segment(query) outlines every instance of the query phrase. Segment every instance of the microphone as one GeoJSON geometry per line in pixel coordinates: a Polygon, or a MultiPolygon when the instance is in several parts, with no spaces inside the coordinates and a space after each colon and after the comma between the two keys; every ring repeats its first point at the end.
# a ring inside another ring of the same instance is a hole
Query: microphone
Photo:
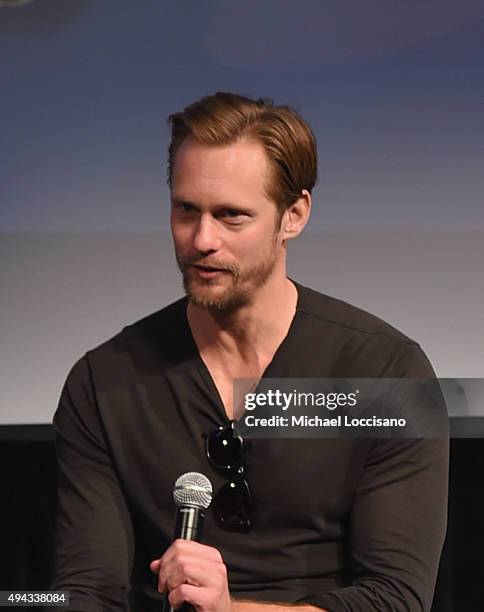
{"type": "MultiPolygon", "coordinates": [[[[200,473],[194,472],[188,472],[183,474],[176,480],[173,491],[173,498],[177,509],[175,521],[174,536],[174,540],[178,539],[191,540],[198,542],[200,541],[205,511],[210,505],[212,498],[212,486],[210,481],[207,477],[200,473]]],[[[170,604],[168,598],[168,593],[166,593],[163,604],[163,612],[174,612],[175,610],[170,604]]],[[[181,612],[187,612],[193,608],[185,603],[179,610],[181,612]]]]}

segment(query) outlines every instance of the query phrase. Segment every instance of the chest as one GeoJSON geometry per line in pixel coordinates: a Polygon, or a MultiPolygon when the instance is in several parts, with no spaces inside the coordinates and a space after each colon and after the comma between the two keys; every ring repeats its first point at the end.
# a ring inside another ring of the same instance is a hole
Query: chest
{"type": "Polygon", "coordinates": [[[202,353],[201,356],[217,390],[227,415],[229,419],[236,419],[243,413],[243,407],[240,400],[241,394],[241,383],[244,392],[252,392],[271,360],[270,356],[257,363],[250,364],[234,362],[230,363],[202,353]],[[247,381],[243,383],[238,382],[238,393],[234,395],[234,380],[247,381]]]}

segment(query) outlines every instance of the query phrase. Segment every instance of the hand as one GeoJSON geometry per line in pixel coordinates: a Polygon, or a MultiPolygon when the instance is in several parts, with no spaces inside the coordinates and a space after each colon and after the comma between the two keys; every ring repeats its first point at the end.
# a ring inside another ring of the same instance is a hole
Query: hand
{"type": "Polygon", "coordinates": [[[327,612],[329,611],[309,604],[289,604],[265,602],[246,600],[232,600],[232,612],[290,612],[289,608],[295,608],[294,612],[327,612]]]}
{"type": "Polygon", "coordinates": [[[231,605],[227,577],[227,570],[220,553],[217,549],[191,541],[178,539],[174,541],[161,558],[150,562],[150,570],[159,576],[158,587],[159,592],[169,591],[168,598],[171,606],[178,608],[185,602],[191,605],[199,612],[230,612],[231,605]]]}

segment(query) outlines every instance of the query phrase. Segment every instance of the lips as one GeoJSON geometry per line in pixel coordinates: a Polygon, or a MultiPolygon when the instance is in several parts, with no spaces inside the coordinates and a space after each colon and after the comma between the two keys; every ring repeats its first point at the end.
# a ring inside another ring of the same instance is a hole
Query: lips
{"type": "Polygon", "coordinates": [[[207,279],[213,279],[221,277],[229,272],[225,269],[199,265],[195,264],[191,264],[190,266],[200,278],[207,279]]]}
{"type": "Polygon", "coordinates": [[[192,266],[200,270],[207,272],[223,272],[227,271],[226,269],[206,266],[196,264],[192,264],[192,266]]]}

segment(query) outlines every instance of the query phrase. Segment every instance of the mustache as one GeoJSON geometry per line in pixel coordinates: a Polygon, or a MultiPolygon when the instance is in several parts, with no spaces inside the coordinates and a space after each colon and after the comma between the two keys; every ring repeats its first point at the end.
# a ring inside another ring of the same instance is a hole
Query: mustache
{"type": "Polygon", "coordinates": [[[209,261],[201,259],[185,259],[181,261],[182,267],[191,266],[189,265],[199,266],[209,270],[222,270],[230,272],[236,271],[236,267],[232,265],[225,263],[211,260],[209,261]]]}

